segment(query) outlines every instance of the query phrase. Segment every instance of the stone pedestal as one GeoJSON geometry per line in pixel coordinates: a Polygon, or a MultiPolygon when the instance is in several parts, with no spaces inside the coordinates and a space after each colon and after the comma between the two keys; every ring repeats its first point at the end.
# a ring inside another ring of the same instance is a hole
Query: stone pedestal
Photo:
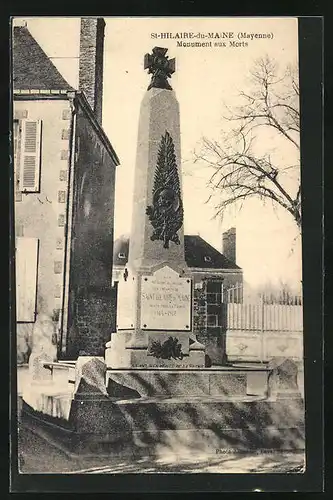
{"type": "Polygon", "coordinates": [[[108,370],[106,384],[110,398],[114,398],[118,396],[119,386],[134,391],[142,398],[151,397],[160,398],[173,397],[196,398],[201,395],[203,398],[212,397],[217,397],[232,400],[247,399],[247,382],[248,372],[240,370],[226,369],[194,369],[188,370],[184,368],[173,369],[163,368],[159,368],[119,370],[108,370]],[[116,393],[113,391],[116,383],[116,393]]]}
{"type": "Polygon", "coordinates": [[[151,268],[150,273],[142,270],[136,273],[129,270],[125,280],[121,281],[118,288],[118,319],[117,332],[113,333],[110,341],[106,346],[105,359],[107,367],[111,369],[136,367],[140,368],[159,367],[192,369],[205,366],[205,347],[197,341],[192,331],[192,279],[183,272],[164,264],[151,268]]]}

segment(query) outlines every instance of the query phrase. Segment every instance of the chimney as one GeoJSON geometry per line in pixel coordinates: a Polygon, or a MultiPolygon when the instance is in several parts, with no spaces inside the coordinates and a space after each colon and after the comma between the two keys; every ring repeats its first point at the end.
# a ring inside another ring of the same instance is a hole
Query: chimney
{"type": "Polygon", "coordinates": [[[236,263],[236,228],[233,227],[223,233],[222,238],[222,252],[225,257],[229,260],[234,263],[236,263]]]}
{"type": "Polygon", "coordinates": [[[27,21],[25,19],[19,18],[14,18],[12,22],[12,26],[15,27],[27,27],[27,21]]]}
{"type": "Polygon", "coordinates": [[[79,75],[79,90],[83,91],[99,123],[102,124],[102,110],[103,88],[103,75],[104,41],[105,22],[103,18],[81,17],[80,40],[79,75]]]}

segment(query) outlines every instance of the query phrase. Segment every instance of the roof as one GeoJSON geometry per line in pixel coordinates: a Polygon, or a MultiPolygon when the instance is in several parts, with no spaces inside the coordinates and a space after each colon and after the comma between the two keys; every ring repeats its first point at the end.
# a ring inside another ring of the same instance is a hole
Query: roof
{"type": "Polygon", "coordinates": [[[114,162],[116,166],[120,164],[119,159],[113,147],[103,129],[97,120],[84,94],[70,86],[31,34],[26,26],[17,26],[13,28],[13,88],[17,98],[26,98],[28,94],[40,95],[40,97],[54,98],[70,92],[74,92],[77,99],[88,115],[114,162]]]}
{"type": "Polygon", "coordinates": [[[88,102],[84,92],[80,91],[76,91],[75,93],[78,101],[87,114],[90,119],[92,124],[95,128],[104,145],[109,153],[113,161],[116,166],[120,165],[120,161],[108,137],[101,126],[96,117],[89,103],[88,102]]]}
{"type": "Polygon", "coordinates": [[[197,235],[184,235],[185,253],[185,259],[188,267],[195,267],[219,269],[241,269],[236,264],[228,259],[220,252],[204,240],[204,239],[197,235]]]}
{"type": "Polygon", "coordinates": [[[23,90],[33,89],[36,90],[61,90],[72,91],[74,90],[63,77],[29,31],[27,27],[13,27],[13,88],[23,90]]]}
{"type": "MultiPolygon", "coordinates": [[[[193,268],[220,269],[242,269],[227,258],[198,235],[184,235],[185,255],[185,259],[188,267],[193,268]]],[[[114,242],[113,259],[113,265],[123,266],[128,262],[129,245],[129,236],[122,236],[114,242]]]]}

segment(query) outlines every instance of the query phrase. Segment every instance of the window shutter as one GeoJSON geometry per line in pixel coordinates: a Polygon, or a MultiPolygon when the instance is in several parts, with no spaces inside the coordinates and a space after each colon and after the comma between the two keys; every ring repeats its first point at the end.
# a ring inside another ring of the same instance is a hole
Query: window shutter
{"type": "Polygon", "coordinates": [[[16,167],[17,163],[16,159],[18,155],[18,146],[19,126],[19,122],[18,120],[14,120],[13,123],[13,140],[14,158],[14,167],[16,167]]]}
{"type": "Polygon", "coordinates": [[[14,120],[13,123],[13,149],[14,155],[13,159],[15,186],[15,191],[19,190],[18,186],[19,172],[19,143],[20,125],[18,120],[14,120]]]}
{"type": "Polygon", "coordinates": [[[38,247],[39,240],[35,238],[16,237],[16,254],[15,258],[16,264],[16,304],[17,322],[35,322],[36,305],[37,283],[38,257],[38,247]]]}
{"type": "Polygon", "coordinates": [[[40,187],[40,172],[41,132],[42,124],[41,120],[22,120],[21,139],[21,161],[20,190],[24,192],[38,192],[40,187]]]}

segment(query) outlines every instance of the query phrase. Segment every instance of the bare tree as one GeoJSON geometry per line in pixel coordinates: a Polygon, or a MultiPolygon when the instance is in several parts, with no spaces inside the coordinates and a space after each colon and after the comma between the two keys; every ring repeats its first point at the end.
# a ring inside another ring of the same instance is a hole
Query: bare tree
{"type": "Polygon", "coordinates": [[[236,205],[242,206],[244,200],[254,197],[270,201],[288,211],[293,217],[301,231],[301,192],[299,176],[299,139],[300,127],[299,104],[299,88],[296,67],[288,66],[280,77],[276,62],[267,57],[255,61],[251,74],[252,86],[249,91],[240,93],[241,105],[227,110],[226,120],[235,124],[231,131],[223,136],[219,141],[203,138],[200,152],[195,152],[195,161],[212,169],[209,185],[212,190],[210,198],[217,197],[216,216],[222,215],[227,206],[236,205]],[[258,144],[263,149],[263,141],[267,140],[264,130],[277,134],[283,141],[295,148],[297,160],[295,165],[282,165],[272,158],[272,151],[266,150],[263,154],[258,151],[258,144]],[[297,174],[295,193],[285,181],[289,175],[297,174]]]}

